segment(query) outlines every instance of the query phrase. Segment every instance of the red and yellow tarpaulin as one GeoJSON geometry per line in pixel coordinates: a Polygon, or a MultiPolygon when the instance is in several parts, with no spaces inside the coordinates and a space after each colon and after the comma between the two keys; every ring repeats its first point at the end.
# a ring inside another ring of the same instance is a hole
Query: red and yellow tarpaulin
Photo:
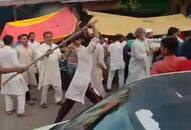
{"type": "Polygon", "coordinates": [[[14,37],[14,41],[16,41],[18,36],[21,34],[25,33],[27,34],[31,32],[35,32],[36,36],[36,40],[37,40],[40,42],[44,41],[43,40],[43,33],[47,31],[49,31],[53,32],[54,37],[54,41],[58,41],[71,34],[75,31],[76,26],[77,22],[77,19],[71,9],[67,7],[68,8],[64,8],[59,11],[43,16],[35,18],[24,20],[12,22],[7,22],[2,32],[1,37],[2,39],[6,34],[11,35],[14,37]]]}

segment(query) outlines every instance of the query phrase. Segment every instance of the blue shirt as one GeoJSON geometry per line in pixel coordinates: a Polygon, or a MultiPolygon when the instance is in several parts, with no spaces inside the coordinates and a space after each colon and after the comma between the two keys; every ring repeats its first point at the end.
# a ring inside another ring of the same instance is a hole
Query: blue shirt
{"type": "Polygon", "coordinates": [[[59,59],[59,63],[60,71],[63,72],[67,72],[68,70],[67,64],[68,64],[67,60],[62,60],[64,59],[60,60],[59,59]]]}

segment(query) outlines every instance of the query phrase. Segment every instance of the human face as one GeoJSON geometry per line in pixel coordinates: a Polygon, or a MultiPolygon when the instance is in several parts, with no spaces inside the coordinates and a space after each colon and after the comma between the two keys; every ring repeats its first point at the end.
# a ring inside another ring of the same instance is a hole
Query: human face
{"type": "Polygon", "coordinates": [[[81,39],[76,40],[74,41],[74,45],[78,47],[79,46],[81,45],[81,39]]]}
{"type": "Polygon", "coordinates": [[[104,38],[102,36],[100,39],[100,44],[104,44],[105,42],[104,38]]]}
{"type": "Polygon", "coordinates": [[[20,43],[23,45],[27,45],[28,44],[28,40],[27,36],[22,36],[20,39],[20,43]]]}
{"type": "Polygon", "coordinates": [[[147,38],[152,38],[153,36],[153,32],[149,32],[148,34],[147,32],[147,38]]]}
{"type": "Polygon", "coordinates": [[[67,56],[70,54],[70,50],[68,48],[64,48],[64,55],[67,56]]]}
{"type": "Polygon", "coordinates": [[[144,39],[146,34],[145,31],[141,31],[138,36],[139,39],[143,40],[144,39]]]}
{"type": "Polygon", "coordinates": [[[49,33],[47,33],[44,37],[45,43],[50,44],[52,44],[53,36],[53,34],[49,33]]]}
{"type": "Polygon", "coordinates": [[[107,44],[109,44],[109,40],[105,39],[104,38],[104,43],[107,44]]]}
{"type": "Polygon", "coordinates": [[[31,34],[29,38],[31,40],[29,41],[34,41],[35,39],[35,34],[31,34]]]}

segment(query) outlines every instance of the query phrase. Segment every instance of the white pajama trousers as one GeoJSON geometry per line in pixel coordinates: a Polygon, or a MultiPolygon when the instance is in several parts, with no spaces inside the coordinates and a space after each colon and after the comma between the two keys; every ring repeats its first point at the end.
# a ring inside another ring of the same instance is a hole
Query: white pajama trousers
{"type": "MultiPolygon", "coordinates": [[[[52,86],[55,91],[55,102],[57,103],[61,101],[63,96],[63,94],[61,86],[60,87],[54,86],[52,86]]],[[[44,86],[42,87],[41,102],[41,106],[43,103],[47,103],[47,97],[48,91],[50,87],[50,85],[46,85],[48,86],[44,86]]]]}
{"type": "Polygon", "coordinates": [[[13,111],[14,109],[14,97],[17,97],[17,114],[21,114],[25,113],[25,105],[26,99],[25,98],[25,94],[21,95],[13,95],[15,96],[11,95],[5,95],[5,107],[6,111],[13,111]]]}
{"type": "Polygon", "coordinates": [[[118,75],[119,88],[125,87],[124,86],[124,70],[122,69],[113,71],[110,70],[109,72],[107,84],[107,89],[109,89],[109,91],[112,87],[112,82],[114,77],[117,71],[118,75]]]}

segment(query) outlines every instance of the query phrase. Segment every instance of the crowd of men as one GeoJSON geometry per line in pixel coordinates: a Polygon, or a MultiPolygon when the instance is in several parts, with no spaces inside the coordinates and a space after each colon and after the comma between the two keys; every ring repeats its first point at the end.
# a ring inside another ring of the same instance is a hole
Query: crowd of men
{"type": "Polygon", "coordinates": [[[90,23],[85,31],[81,35],[77,36],[70,41],[67,46],[51,51],[51,50],[57,46],[53,41],[54,34],[48,31],[43,33],[44,41],[42,44],[35,40],[35,33],[23,34],[19,35],[17,39],[17,43],[13,43],[14,39],[11,35],[4,36],[3,40],[4,44],[0,48],[0,71],[2,74],[2,83],[16,73],[21,73],[1,87],[1,92],[5,97],[5,110],[9,116],[15,112],[14,103],[15,97],[18,101],[17,113],[18,117],[23,117],[27,115],[25,112],[25,104],[34,105],[37,99],[30,90],[35,87],[41,90],[41,101],[40,105],[42,109],[48,108],[48,103],[47,96],[51,87],[55,92],[55,103],[61,106],[56,119],[55,122],[60,122],[69,112],[75,103],[76,102],[84,103],[84,97],[87,96],[92,103],[99,103],[106,95],[106,93],[112,91],[112,85],[114,77],[117,72],[119,89],[131,83],[150,75],[187,70],[191,69],[191,65],[189,60],[191,57],[191,32],[184,41],[179,36],[179,30],[174,27],[169,28],[167,35],[160,38],[155,38],[151,29],[137,28],[134,34],[130,33],[125,37],[118,33],[114,38],[110,38],[100,35],[94,24],[90,23]],[[45,54],[47,54],[31,67],[27,70],[26,66],[45,54]],[[107,80],[106,85],[102,82],[105,78],[107,80]],[[88,29],[92,29],[93,34],[89,33],[88,29]],[[65,97],[64,99],[63,92],[65,91],[65,97]]]}

